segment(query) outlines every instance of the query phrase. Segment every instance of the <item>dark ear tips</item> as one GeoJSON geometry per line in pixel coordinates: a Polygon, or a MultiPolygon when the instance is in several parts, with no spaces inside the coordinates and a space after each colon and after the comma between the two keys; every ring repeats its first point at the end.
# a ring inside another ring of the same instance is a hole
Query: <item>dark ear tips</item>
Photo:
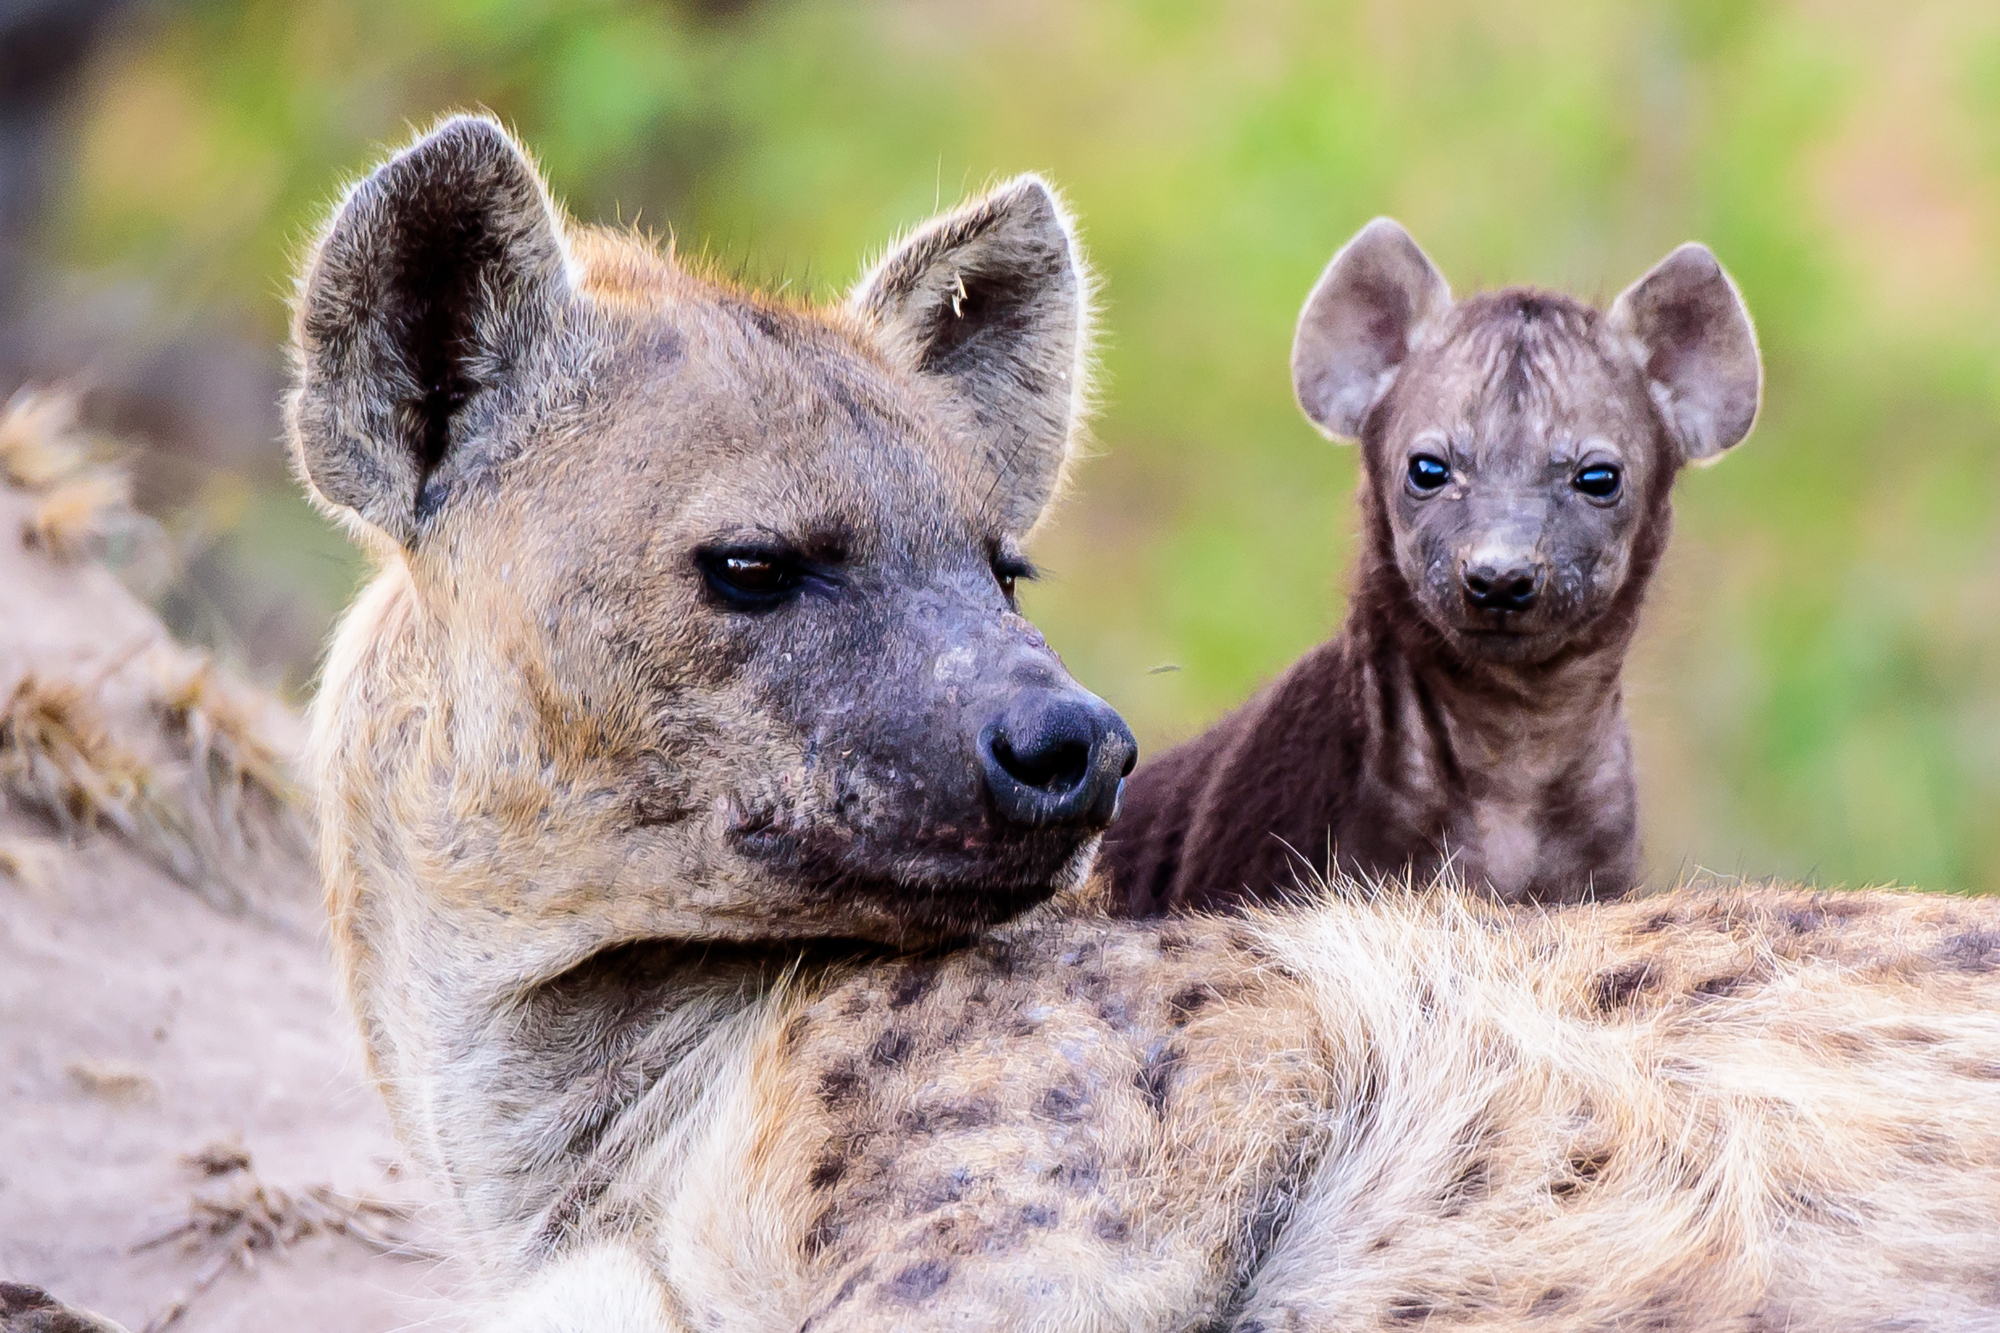
{"type": "Polygon", "coordinates": [[[1293,382],[1299,406],[1311,420],[1333,438],[1357,438],[1369,411],[1383,395],[1409,351],[1431,325],[1452,307],[1449,284],[1406,230],[1391,218],[1379,217],[1364,226],[1330,261],[1301,310],[1292,353],[1293,382]]]}
{"type": "Polygon", "coordinates": [[[1616,299],[1607,318],[1612,329],[1632,342],[1635,355],[1649,381],[1668,430],[1687,461],[1708,463],[1749,435],[1761,406],[1762,366],[1754,326],[1738,289],[1710,249],[1696,242],[1677,247],[1616,299]]]}

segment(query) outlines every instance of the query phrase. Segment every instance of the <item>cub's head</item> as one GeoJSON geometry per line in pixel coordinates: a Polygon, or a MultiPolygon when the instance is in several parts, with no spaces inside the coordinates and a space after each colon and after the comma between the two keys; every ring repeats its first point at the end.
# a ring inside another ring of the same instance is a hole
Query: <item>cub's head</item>
{"type": "Polygon", "coordinates": [[[1024,538],[1059,488],[1084,396],[1088,286],[1062,206],[1042,182],[1024,177],[926,226],[895,248],[839,308],[812,310],[744,293],[690,272],[632,238],[566,226],[524,153],[489,120],[451,120],[353,187],[309,259],[297,295],[290,429],[297,464],[318,501],[377,552],[385,569],[341,629],[315,717],[328,863],[338,920],[369,915],[369,894],[413,894],[497,922],[582,921],[616,935],[754,939],[840,935],[907,944],[961,933],[1017,913],[1078,878],[1113,811],[1136,745],[1117,714],[1074,682],[1014,603],[1024,538]]]}
{"type": "Polygon", "coordinates": [[[1759,408],[1762,370],[1752,324],[1735,286],[1708,250],[1692,243],[1678,248],[1601,312],[1558,293],[1513,289],[1455,301],[1443,276],[1399,224],[1378,218],[1336,254],[1301,313],[1292,359],[1295,390],[1305,413],[1329,435],[1362,442],[1368,522],[1378,568],[1395,570],[1429,629],[1467,658],[1534,664],[1605,642],[1629,630],[1643,587],[1667,539],[1671,479],[1684,463],[1712,461],[1747,436],[1759,408]]]}

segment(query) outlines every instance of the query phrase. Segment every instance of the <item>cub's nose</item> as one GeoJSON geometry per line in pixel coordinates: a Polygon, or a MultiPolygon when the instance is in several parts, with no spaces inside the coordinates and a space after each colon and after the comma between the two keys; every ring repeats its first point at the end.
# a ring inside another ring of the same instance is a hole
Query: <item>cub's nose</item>
{"type": "Polygon", "coordinates": [[[1138,745],[1122,717],[1100,700],[1080,692],[1035,688],[1019,691],[999,715],[987,723],[980,734],[980,751],[986,785],[1001,816],[1010,823],[1036,827],[1067,824],[1097,827],[1107,826],[1116,813],[1121,782],[1135,764],[1138,745]]]}
{"type": "Polygon", "coordinates": [[[1543,580],[1543,570],[1539,563],[1522,558],[1508,561],[1481,561],[1461,567],[1461,580],[1466,598],[1474,607],[1482,610],[1518,612],[1528,610],[1537,599],[1543,580]]]}

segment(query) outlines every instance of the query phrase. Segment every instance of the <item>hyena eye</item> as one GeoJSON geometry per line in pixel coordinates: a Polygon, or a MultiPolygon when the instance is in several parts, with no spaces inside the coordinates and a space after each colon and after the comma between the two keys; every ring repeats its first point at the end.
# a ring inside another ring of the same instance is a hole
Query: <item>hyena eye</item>
{"type": "Polygon", "coordinates": [[[1035,569],[1025,561],[1018,558],[1003,555],[995,558],[992,565],[993,574],[1010,608],[1016,605],[1017,582],[1024,579],[1031,580],[1035,577],[1035,569]]]}
{"type": "Polygon", "coordinates": [[[696,558],[712,600],[731,609],[749,611],[770,609],[785,600],[806,582],[807,573],[795,558],[781,552],[710,550],[698,553],[696,558]]]}
{"type": "Polygon", "coordinates": [[[1420,494],[1427,494],[1437,491],[1449,480],[1451,473],[1449,465],[1436,456],[1426,453],[1417,453],[1410,458],[1407,471],[1409,483],[1413,491],[1420,494]]]}
{"type": "Polygon", "coordinates": [[[1606,464],[1594,464],[1580,470],[1575,476],[1572,483],[1575,489],[1586,496],[1596,500],[1609,500],[1618,494],[1622,481],[1622,474],[1617,467],[1606,464]]]}

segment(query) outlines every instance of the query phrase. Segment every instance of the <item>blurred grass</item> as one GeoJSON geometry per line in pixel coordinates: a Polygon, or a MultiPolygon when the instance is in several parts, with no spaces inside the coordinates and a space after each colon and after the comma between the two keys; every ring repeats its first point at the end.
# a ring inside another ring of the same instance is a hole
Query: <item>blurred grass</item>
{"type": "MultiPolygon", "coordinates": [[[[1040,168],[1068,189],[1105,282],[1104,409],[1080,494],[1039,544],[1049,577],[1026,597],[1079,676],[1126,712],[1149,750],[1195,731],[1337,626],[1352,543],[1354,456],[1317,438],[1292,409],[1285,363],[1296,306],[1333,249],[1373,214],[1407,223],[1460,288],[1534,281],[1606,299],[1680,239],[1705,239],[1737,276],[1761,325],[1770,389],[1759,431],[1720,466],[1682,481],[1676,542],[1629,677],[1652,859],[1661,875],[1687,867],[2000,891],[2000,49],[2000,10],[1988,3],[1559,3],[1555,0],[1342,4],[1281,0],[649,6],[570,0],[450,0],[422,5],[196,0],[136,28],[97,68],[83,102],[82,155],[58,232],[75,266],[143,278],[177,304],[230,312],[275,343],[284,331],[280,298],[298,245],[342,180],[444,108],[485,105],[519,127],[581,218],[637,220],[725,257],[753,280],[829,296],[894,232],[1001,174],[1040,168]]],[[[329,616],[354,578],[296,503],[274,494],[249,505],[227,540],[329,616]]]]}

